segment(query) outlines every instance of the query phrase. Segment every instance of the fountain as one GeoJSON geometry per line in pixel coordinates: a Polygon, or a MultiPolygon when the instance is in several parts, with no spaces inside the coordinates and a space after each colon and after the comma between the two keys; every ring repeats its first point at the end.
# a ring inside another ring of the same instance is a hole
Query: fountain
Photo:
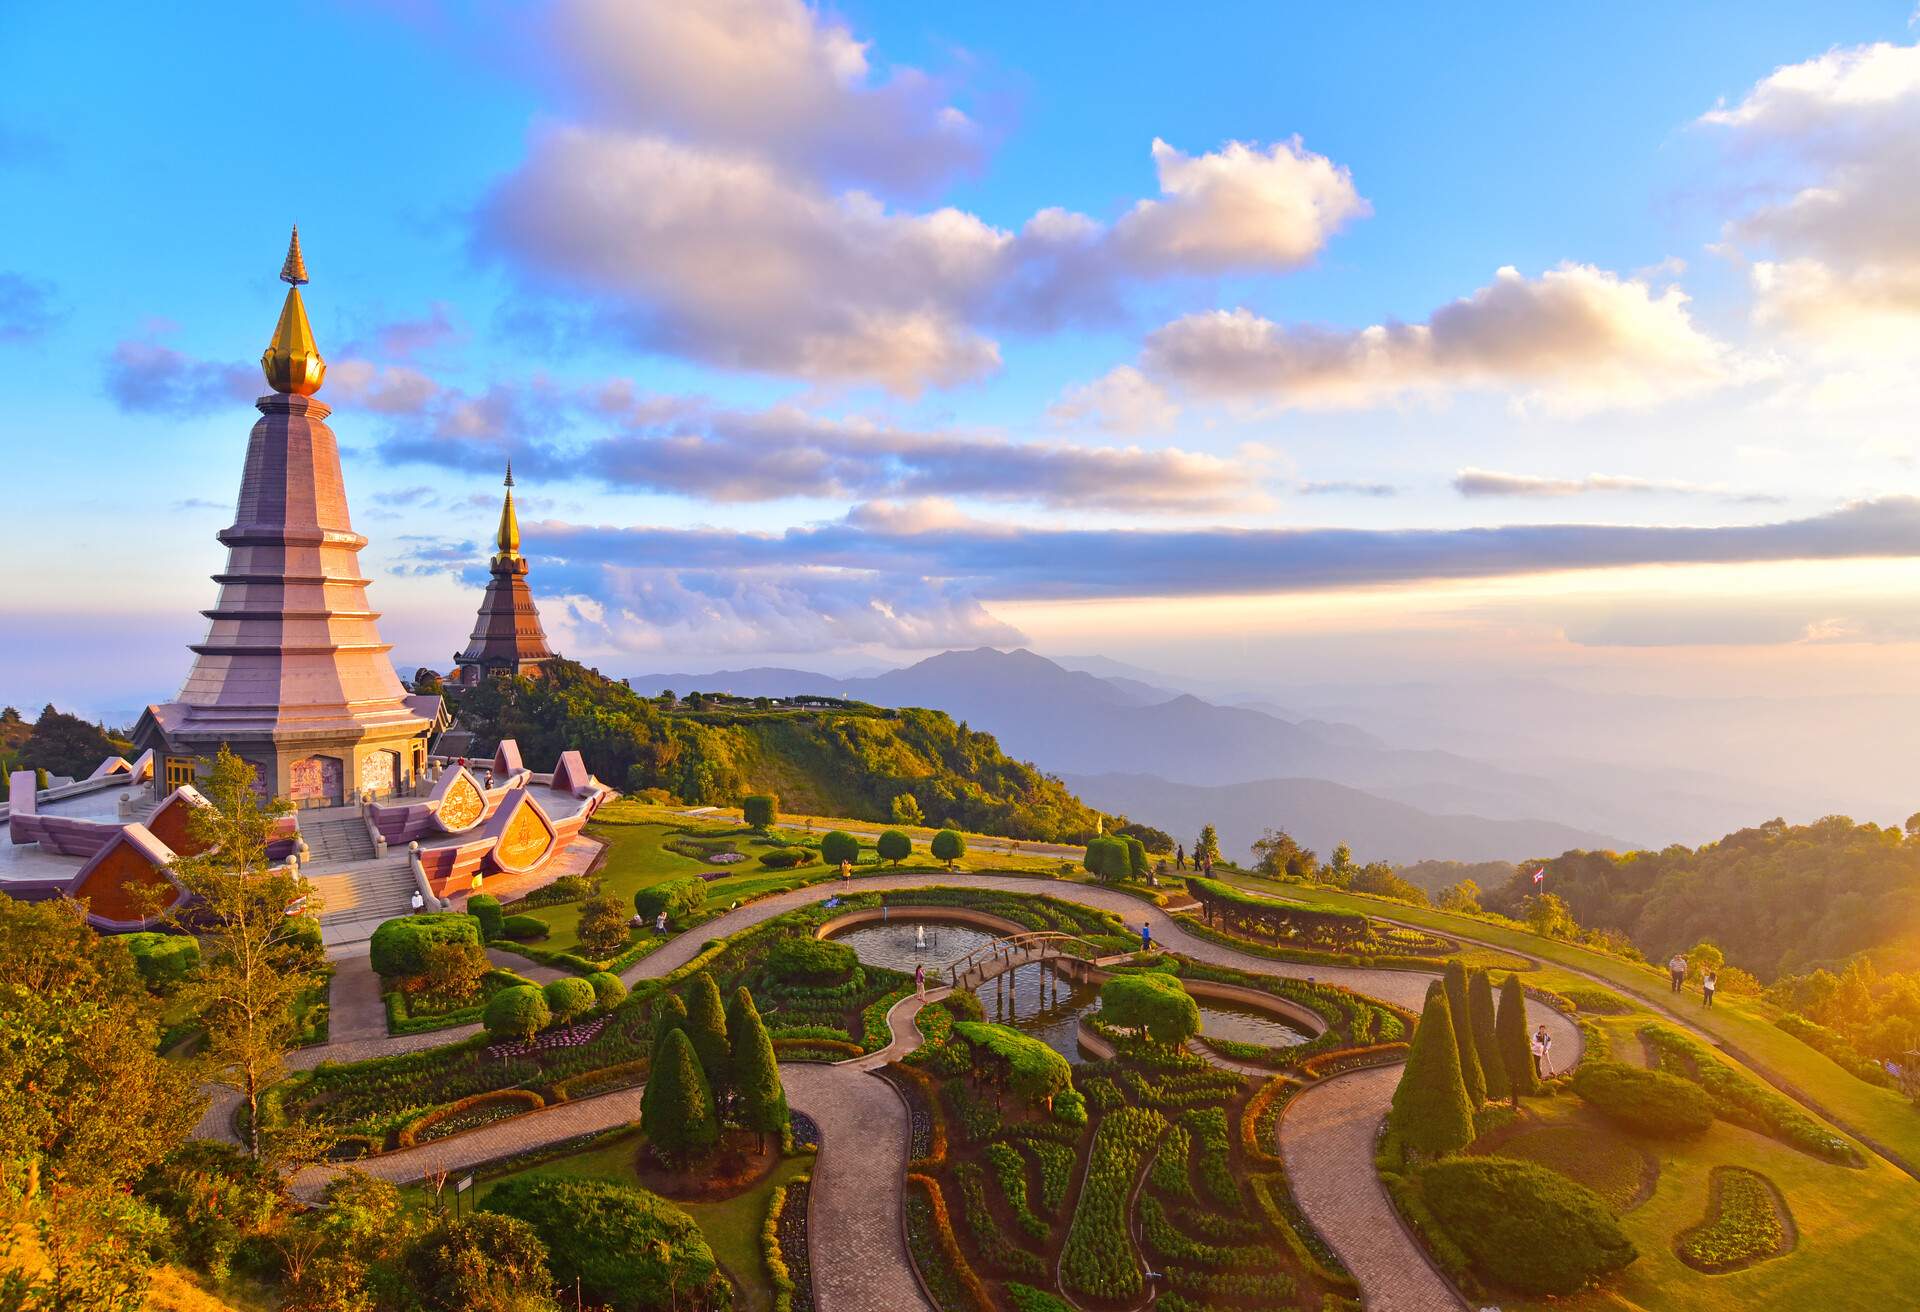
{"type": "Polygon", "coordinates": [[[917,923],[915,927],[915,944],[916,948],[924,949],[927,945],[925,927],[924,923],[917,923]]]}

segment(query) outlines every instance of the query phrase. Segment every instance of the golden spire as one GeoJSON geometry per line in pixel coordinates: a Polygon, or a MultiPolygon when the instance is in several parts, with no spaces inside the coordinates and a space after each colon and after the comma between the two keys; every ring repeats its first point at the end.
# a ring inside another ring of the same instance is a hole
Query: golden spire
{"type": "Polygon", "coordinates": [[[272,339],[260,360],[268,384],[275,392],[310,395],[318,391],[323,381],[326,367],[315,343],[298,287],[308,280],[295,226],[280,278],[291,284],[272,339]]]}
{"type": "Polygon", "coordinates": [[[520,543],[520,533],[512,493],[513,481],[509,459],[504,483],[506,490],[496,540],[500,555],[511,556],[517,554],[520,543]]]}

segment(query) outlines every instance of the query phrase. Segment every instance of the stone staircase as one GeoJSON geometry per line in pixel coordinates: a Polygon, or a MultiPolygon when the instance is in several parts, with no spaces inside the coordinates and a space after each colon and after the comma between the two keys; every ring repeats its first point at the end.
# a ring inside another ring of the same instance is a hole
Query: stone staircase
{"type": "Polygon", "coordinates": [[[403,849],[378,858],[344,863],[323,863],[317,858],[304,872],[322,901],[321,921],[323,933],[331,942],[349,922],[367,922],[363,938],[380,921],[411,914],[411,898],[415,888],[409,854],[403,849]]]}
{"type": "Polygon", "coordinates": [[[322,810],[311,810],[298,813],[298,830],[311,852],[308,865],[318,868],[371,860],[376,854],[365,820],[354,807],[336,807],[322,810]]]}

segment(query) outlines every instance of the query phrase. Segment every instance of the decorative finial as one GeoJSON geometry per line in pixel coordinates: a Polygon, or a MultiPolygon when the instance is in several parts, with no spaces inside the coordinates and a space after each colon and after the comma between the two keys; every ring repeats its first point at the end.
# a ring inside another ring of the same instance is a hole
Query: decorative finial
{"type": "Polygon", "coordinates": [[[277,393],[311,395],[318,391],[324,378],[326,366],[314,340],[299,289],[308,279],[295,226],[280,277],[290,285],[273,337],[261,358],[263,372],[270,387],[277,393]]]}
{"type": "Polygon", "coordinates": [[[279,276],[281,280],[295,286],[303,285],[309,282],[300,246],[297,224],[293,226],[288,253],[279,276]]]}
{"type": "Polygon", "coordinates": [[[511,488],[515,485],[512,474],[511,461],[509,457],[506,464],[506,474],[504,484],[507,488],[511,488]]]}
{"type": "Polygon", "coordinates": [[[507,489],[504,496],[500,520],[496,536],[499,557],[511,558],[517,555],[520,542],[520,534],[512,492],[513,482],[509,460],[505,485],[507,489]]]}

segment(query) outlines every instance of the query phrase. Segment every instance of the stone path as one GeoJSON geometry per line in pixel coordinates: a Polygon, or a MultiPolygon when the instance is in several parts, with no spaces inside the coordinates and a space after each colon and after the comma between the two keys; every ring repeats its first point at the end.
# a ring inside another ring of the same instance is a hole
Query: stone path
{"type": "Polygon", "coordinates": [[[495,967],[514,972],[536,983],[545,984],[559,979],[578,977],[572,972],[540,963],[511,951],[489,946],[485,951],[489,961],[495,967]]]}
{"type": "Polygon", "coordinates": [[[1375,1140],[1402,1068],[1397,1065],[1353,1072],[1308,1086],[1288,1102],[1279,1124],[1279,1148],[1296,1202],[1350,1270],[1363,1292],[1366,1312],[1449,1312],[1466,1307],[1449,1282],[1432,1267],[1415,1241],[1408,1235],[1376,1175],[1373,1163],[1375,1140]]]}

